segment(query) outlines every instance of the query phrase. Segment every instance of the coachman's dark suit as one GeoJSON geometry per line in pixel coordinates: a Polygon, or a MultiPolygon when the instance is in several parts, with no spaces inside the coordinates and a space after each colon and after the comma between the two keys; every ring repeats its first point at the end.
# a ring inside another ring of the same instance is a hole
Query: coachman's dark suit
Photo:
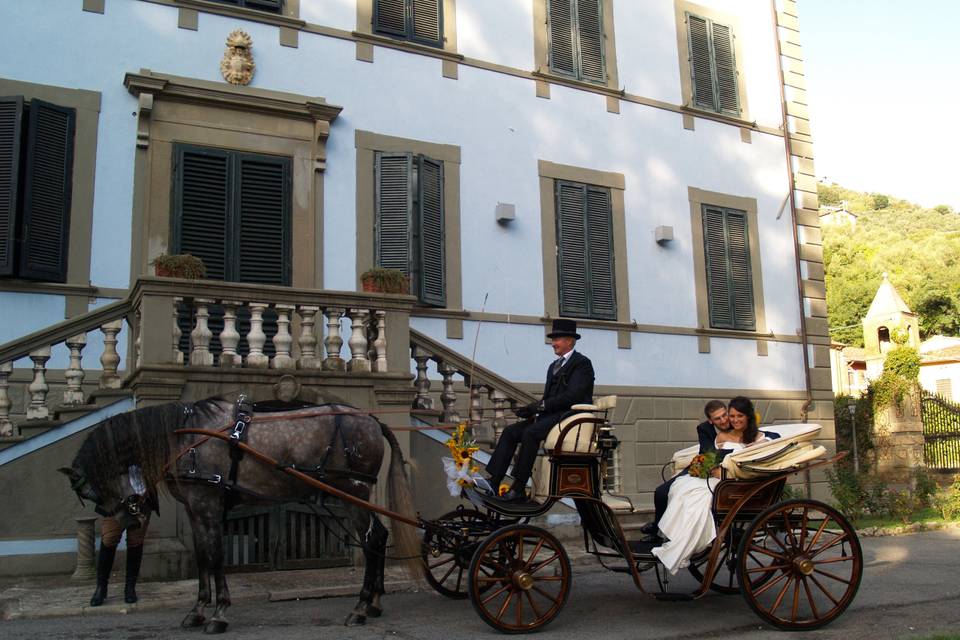
{"type": "Polygon", "coordinates": [[[518,458],[513,470],[514,486],[519,490],[525,486],[529,478],[541,443],[550,431],[575,404],[592,403],[592,399],[595,376],[591,360],[574,350],[564,365],[553,376],[553,366],[549,366],[544,391],[536,416],[513,424],[505,428],[486,468],[495,486],[503,479],[518,444],[520,448],[518,458]]]}

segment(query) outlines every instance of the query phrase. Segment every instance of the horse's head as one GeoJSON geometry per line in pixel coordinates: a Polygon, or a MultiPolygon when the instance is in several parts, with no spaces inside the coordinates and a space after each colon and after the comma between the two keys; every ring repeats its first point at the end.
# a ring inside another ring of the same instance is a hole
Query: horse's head
{"type": "Polygon", "coordinates": [[[134,528],[145,523],[149,511],[156,508],[155,497],[143,487],[142,480],[132,480],[129,472],[118,475],[106,480],[100,477],[96,483],[90,481],[84,472],[73,466],[58,469],[69,478],[72,488],[82,503],[85,498],[95,503],[95,510],[99,515],[116,519],[123,529],[134,528]]]}

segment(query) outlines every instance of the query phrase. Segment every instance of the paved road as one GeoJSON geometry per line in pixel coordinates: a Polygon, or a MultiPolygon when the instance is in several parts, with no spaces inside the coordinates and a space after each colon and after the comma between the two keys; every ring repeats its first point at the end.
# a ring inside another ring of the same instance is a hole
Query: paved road
{"type": "MultiPolygon", "coordinates": [[[[898,537],[864,539],[865,571],[861,589],[853,605],[838,621],[824,629],[803,634],[803,639],[879,640],[920,637],[937,632],[956,633],[960,626],[960,529],[898,537]]],[[[575,567],[572,596],[561,615],[537,637],[566,640],[590,638],[739,639],[787,638],[791,637],[762,625],[740,596],[710,595],[696,602],[656,602],[637,593],[628,577],[592,567],[575,567]]],[[[229,638],[265,640],[273,637],[291,640],[322,638],[356,640],[378,638],[445,640],[453,638],[503,638],[480,621],[468,601],[450,601],[431,592],[396,593],[385,597],[386,614],[362,627],[345,628],[340,624],[354,602],[344,598],[273,603],[248,603],[231,608],[229,638]]],[[[140,640],[159,638],[197,638],[199,630],[182,630],[176,626],[188,607],[186,602],[181,610],[40,620],[23,620],[0,623],[0,635],[6,639],[71,639],[122,638],[140,640]]],[[[673,588],[692,587],[692,581],[687,576],[672,583],[673,588]]]]}

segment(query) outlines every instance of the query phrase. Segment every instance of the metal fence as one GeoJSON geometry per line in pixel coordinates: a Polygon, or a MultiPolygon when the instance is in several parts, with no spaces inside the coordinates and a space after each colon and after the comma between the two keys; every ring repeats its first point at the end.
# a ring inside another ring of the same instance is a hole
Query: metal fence
{"type": "Polygon", "coordinates": [[[924,394],[921,400],[921,416],[923,428],[925,461],[929,468],[950,471],[960,471],[960,406],[934,394],[924,394]]]}

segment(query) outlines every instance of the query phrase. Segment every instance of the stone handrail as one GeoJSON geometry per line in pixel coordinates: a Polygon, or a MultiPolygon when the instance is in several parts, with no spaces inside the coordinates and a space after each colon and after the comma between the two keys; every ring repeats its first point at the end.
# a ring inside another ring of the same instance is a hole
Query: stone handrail
{"type": "Polygon", "coordinates": [[[508,380],[473,362],[469,358],[411,328],[410,333],[411,358],[416,362],[416,381],[417,394],[414,404],[415,409],[434,409],[434,401],[430,394],[430,381],[427,375],[427,361],[433,361],[442,377],[441,406],[441,419],[445,422],[460,422],[460,415],[456,408],[457,395],[454,389],[453,375],[460,375],[470,391],[470,425],[476,440],[483,444],[492,445],[496,440],[507,423],[505,416],[508,406],[515,403],[526,404],[536,400],[533,396],[508,380]],[[484,394],[491,402],[493,418],[488,426],[481,420],[484,412],[483,399],[484,394]]]}

